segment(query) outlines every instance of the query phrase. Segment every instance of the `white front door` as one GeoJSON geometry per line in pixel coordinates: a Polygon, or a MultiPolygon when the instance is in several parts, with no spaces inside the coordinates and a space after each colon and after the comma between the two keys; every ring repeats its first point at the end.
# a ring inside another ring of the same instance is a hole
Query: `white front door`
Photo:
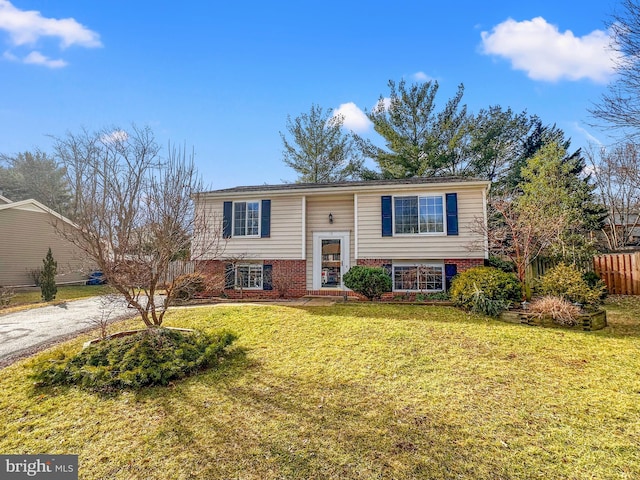
{"type": "Polygon", "coordinates": [[[344,289],[342,278],[344,274],[349,270],[349,254],[350,250],[349,239],[349,232],[314,232],[313,237],[313,290],[328,289],[344,289]]]}

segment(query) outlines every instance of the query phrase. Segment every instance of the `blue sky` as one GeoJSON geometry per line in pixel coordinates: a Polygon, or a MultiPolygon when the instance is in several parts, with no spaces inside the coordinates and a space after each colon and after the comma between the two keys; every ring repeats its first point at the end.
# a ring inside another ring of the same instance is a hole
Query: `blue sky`
{"type": "Polygon", "coordinates": [[[162,146],[171,141],[194,149],[199,170],[210,188],[292,181],[297,175],[282,163],[282,143],[278,132],[286,132],[286,119],[308,111],[312,103],[344,113],[346,126],[375,138],[361,111],[370,110],[381,95],[388,95],[388,79],[411,82],[435,79],[441,84],[437,101],[442,106],[462,82],[465,87],[464,102],[472,113],[495,104],[534,114],[564,130],[576,148],[595,140],[607,143],[607,136],[587,125],[589,105],[597,101],[612,78],[612,62],[605,22],[619,5],[609,0],[515,2],[511,1],[475,2],[380,1],[268,2],[154,1],[0,0],[0,152],[10,154],[37,148],[51,150],[50,135],[59,136],[68,131],[149,124],[162,146]]]}

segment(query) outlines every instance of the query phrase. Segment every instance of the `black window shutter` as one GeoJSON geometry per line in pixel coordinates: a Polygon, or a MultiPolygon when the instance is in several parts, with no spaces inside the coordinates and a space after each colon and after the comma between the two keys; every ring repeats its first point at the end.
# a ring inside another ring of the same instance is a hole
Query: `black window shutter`
{"type": "Polygon", "coordinates": [[[270,237],[270,222],[271,204],[271,200],[262,200],[261,211],[261,237],[263,238],[270,237]]]}
{"type": "Polygon", "coordinates": [[[232,220],[232,202],[226,200],[223,204],[223,238],[231,238],[232,220]]]}
{"type": "Polygon", "coordinates": [[[457,265],[455,264],[445,264],[445,284],[447,292],[450,288],[451,282],[453,278],[457,273],[457,265]]]}
{"type": "Polygon", "coordinates": [[[382,267],[387,275],[393,278],[393,273],[392,264],[388,263],[387,264],[383,264],[382,267]]]}
{"type": "Polygon", "coordinates": [[[263,266],[263,290],[269,290],[269,291],[273,289],[272,282],[272,269],[273,269],[272,265],[268,264],[264,265],[263,266]]]}
{"type": "Polygon", "coordinates": [[[381,199],[382,223],[382,236],[385,237],[389,236],[393,236],[392,225],[392,196],[382,196],[381,199]]]}
{"type": "Polygon", "coordinates": [[[447,227],[447,235],[458,235],[458,217],[457,194],[455,193],[446,193],[446,205],[447,227]]]}
{"type": "Polygon", "coordinates": [[[225,280],[225,289],[233,289],[235,285],[235,275],[234,268],[233,264],[229,263],[224,264],[225,280]]]}

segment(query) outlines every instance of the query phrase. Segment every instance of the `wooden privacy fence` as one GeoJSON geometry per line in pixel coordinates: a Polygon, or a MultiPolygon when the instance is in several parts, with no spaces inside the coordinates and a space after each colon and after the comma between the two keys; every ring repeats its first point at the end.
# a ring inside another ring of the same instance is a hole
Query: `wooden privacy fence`
{"type": "Polygon", "coordinates": [[[169,284],[177,277],[181,275],[186,274],[194,273],[195,262],[191,261],[174,261],[170,263],[168,271],[166,276],[161,283],[169,284]]]}
{"type": "Polygon", "coordinates": [[[606,284],[610,294],[635,295],[640,295],[640,252],[635,253],[615,254],[609,254],[596,256],[593,260],[594,270],[606,284]]]}

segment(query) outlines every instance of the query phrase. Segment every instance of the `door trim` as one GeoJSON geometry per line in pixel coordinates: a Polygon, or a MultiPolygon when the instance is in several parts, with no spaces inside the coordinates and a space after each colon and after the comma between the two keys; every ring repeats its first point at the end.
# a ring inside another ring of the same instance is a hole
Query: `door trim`
{"type": "Polygon", "coordinates": [[[349,269],[350,265],[350,231],[330,231],[328,232],[313,232],[313,246],[312,269],[312,282],[313,290],[322,290],[321,280],[322,274],[322,260],[321,241],[325,239],[337,239],[341,240],[341,282],[339,287],[332,287],[337,290],[345,290],[342,278],[349,269]]]}

